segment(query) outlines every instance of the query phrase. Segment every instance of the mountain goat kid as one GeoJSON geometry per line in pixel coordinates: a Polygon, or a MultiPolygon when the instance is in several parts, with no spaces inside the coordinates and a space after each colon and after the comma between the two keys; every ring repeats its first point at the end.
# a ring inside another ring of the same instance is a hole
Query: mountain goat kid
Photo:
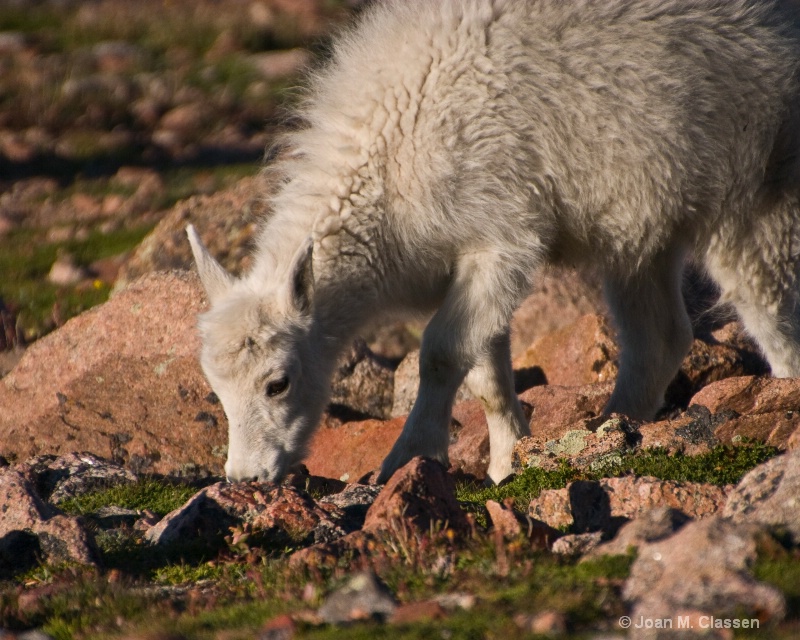
{"type": "Polygon", "coordinates": [[[607,297],[622,345],[617,384],[605,411],[652,419],[693,338],[681,295],[682,268],[689,252],[704,266],[768,357],[774,376],[800,376],[800,13],[795,2],[776,0],[387,0],[366,10],[357,27],[337,40],[329,65],[314,76],[301,114],[305,125],[286,135],[288,152],[274,168],[283,178],[271,202],[274,212],[260,231],[252,270],[235,280],[210,256],[192,227],[188,232],[198,270],[212,307],[201,316],[202,366],[229,419],[228,478],[276,481],[301,460],[326,404],[330,379],[338,356],[367,321],[397,312],[435,312],[422,338],[419,394],[401,435],[381,467],[381,482],[416,454],[447,461],[448,428],[454,394],[464,378],[486,409],[491,447],[489,478],[498,482],[511,472],[511,448],[529,429],[513,389],[508,323],[543,263],[592,263],[603,270],[607,297]]]}

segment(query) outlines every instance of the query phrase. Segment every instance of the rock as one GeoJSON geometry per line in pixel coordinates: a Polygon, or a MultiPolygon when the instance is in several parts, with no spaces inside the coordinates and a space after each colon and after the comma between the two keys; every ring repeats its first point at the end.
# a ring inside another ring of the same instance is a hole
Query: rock
{"type": "Polygon", "coordinates": [[[161,129],[180,134],[196,135],[197,131],[203,128],[208,119],[208,115],[207,111],[202,104],[193,102],[184,104],[175,107],[164,114],[161,119],[159,125],[161,129]]]}
{"type": "Polygon", "coordinates": [[[512,464],[515,471],[520,472],[529,466],[550,470],[557,470],[563,461],[568,461],[570,465],[576,468],[598,472],[621,461],[623,455],[631,450],[638,442],[638,424],[630,421],[624,416],[616,416],[584,419],[573,425],[560,438],[546,441],[537,436],[524,437],[517,442],[512,453],[512,464]]]}
{"type": "Polygon", "coordinates": [[[722,509],[727,498],[727,490],[714,485],[695,483],[682,483],[654,478],[625,476],[617,478],[604,478],[598,481],[578,481],[571,483],[564,489],[544,491],[530,503],[528,514],[560,530],[569,525],[577,533],[600,531],[613,534],[628,520],[651,508],[665,506],[680,510],[692,518],[701,518],[715,514],[722,509]]]}
{"type": "Polygon", "coordinates": [[[568,534],[561,537],[553,543],[551,550],[554,554],[568,556],[579,556],[588,553],[593,549],[600,545],[604,534],[600,531],[587,533],[577,534],[568,534]]]}
{"type": "Polygon", "coordinates": [[[320,504],[326,503],[332,505],[344,514],[340,524],[348,531],[360,530],[363,526],[368,511],[383,488],[377,485],[369,485],[353,483],[349,485],[341,492],[326,496],[319,500],[320,504]]]}
{"type": "MultiPolygon", "coordinates": [[[[405,416],[409,414],[416,400],[420,383],[419,368],[419,350],[414,350],[405,356],[395,371],[393,399],[391,417],[405,416]]],[[[455,404],[474,398],[466,384],[462,383],[457,392],[454,403],[455,404]]]]}
{"type": "Polygon", "coordinates": [[[191,465],[205,467],[221,475],[227,437],[226,423],[222,408],[203,376],[196,358],[200,347],[195,318],[204,307],[204,295],[196,275],[183,272],[149,274],[102,305],[87,311],[29,347],[15,369],[0,381],[0,432],[3,436],[0,454],[22,458],[47,453],[56,455],[80,450],[127,465],[131,470],[175,474],[191,465]]]}
{"type": "Polygon", "coordinates": [[[707,452],[720,442],[714,432],[718,426],[731,418],[731,413],[713,414],[706,408],[701,405],[692,405],[677,418],[641,424],[638,430],[641,439],[639,444],[641,449],[665,449],[671,453],[681,453],[687,455],[699,455],[707,452]]]}
{"type": "Polygon", "coordinates": [[[768,366],[759,352],[757,346],[746,338],[739,323],[731,322],[707,337],[694,340],[689,352],[684,359],[677,375],[666,392],[667,403],[685,406],[694,394],[713,382],[732,377],[763,374],[769,371],[768,366]]]}
{"type": "Polygon", "coordinates": [[[644,544],[664,539],[672,535],[691,520],[688,516],[678,509],[663,506],[646,510],[634,519],[621,527],[617,534],[613,539],[594,548],[586,554],[585,558],[594,558],[605,555],[625,555],[633,548],[637,548],[644,544]]]}
{"type": "Polygon", "coordinates": [[[391,418],[394,383],[394,372],[384,361],[371,352],[363,340],[358,339],[354,343],[349,353],[341,360],[332,380],[330,404],[342,406],[364,417],[383,419],[391,418]]]}
{"type": "Polygon", "coordinates": [[[130,471],[117,464],[103,459],[90,453],[69,453],[58,457],[51,455],[37,456],[14,467],[34,486],[41,497],[57,505],[65,500],[115,485],[136,483],[139,478],[130,471]]]}
{"type": "Polygon", "coordinates": [[[167,515],[163,520],[146,532],[145,538],[150,544],[163,545],[200,539],[211,545],[219,545],[230,528],[247,524],[247,534],[255,540],[267,542],[271,546],[284,546],[290,544],[310,544],[331,541],[346,534],[336,521],[339,515],[333,508],[329,511],[320,507],[308,496],[295,488],[255,482],[233,484],[221,482],[202,489],[183,506],[167,515]]]}
{"type": "Polygon", "coordinates": [[[321,619],[328,624],[342,624],[362,620],[378,619],[382,621],[388,618],[397,609],[397,603],[388,588],[371,572],[365,572],[354,575],[340,588],[336,590],[328,596],[318,612],[321,619]]]}
{"type": "Polygon", "coordinates": [[[292,640],[296,635],[297,627],[293,619],[287,614],[283,614],[268,621],[261,629],[254,640],[292,640]]]}
{"type": "Polygon", "coordinates": [[[602,293],[602,285],[600,273],[580,272],[570,268],[550,266],[541,270],[537,277],[537,282],[532,292],[523,302],[514,314],[511,323],[511,350],[514,358],[521,356],[537,338],[559,330],[577,321],[587,314],[602,312],[605,308],[602,293]]]}
{"type": "Polygon", "coordinates": [[[796,411],[800,405],[800,379],[744,376],[724,379],[706,386],[691,399],[691,404],[705,405],[713,414],[725,411],[734,411],[741,415],[763,414],[796,411]]]}
{"type": "Polygon", "coordinates": [[[142,517],[142,513],[136,510],[123,508],[115,505],[109,505],[98,509],[90,514],[89,518],[101,528],[108,529],[123,527],[134,527],[142,517]]]}
{"type": "MultiPolygon", "coordinates": [[[[719,517],[710,517],[687,525],[668,538],[641,545],[622,595],[634,607],[631,616],[635,621],[642,617],[649,619],[673,619],[690,611],[723,618],[757,617],[763,623],[780,619],[785,615],[786,603],[778,589],[755,581],[749,570],[756,558],[759,529],[758,525],[735,523],[719,517]]],[[[634,624],[630,637],[634,639],[674,638],[674,630],[636,629],[634,624]]]]}
{"type": "Polygon", "coordinates": [[[451,470],[474,476],[481,479],[486,477],[490,453],[488,427],[484,410],[480,402],[476,400],[469,400],[458,404],[453,408],[450,430],[450,443],[448,449],[448,454],[451,470]]]}
{"type": "MultiPolygon", "coordinates": [[[[208,249],[225,268],[232,272],[240,272],[250,264],[249,254],[258,222],[267,216],[266,197],[273,187],[266,177],[259,175],[242,179],[230,189],[206,196],[193,196],[179,203],[165,215],[154,229],[139,245],[121,271],[114,291],[118,291],[136,278],[152,271],[193,268],[193,261],[189,244],[186,239],[185,228],[190,223],[194,224],[208,249]]],[[[127,180],[127,173],[116,179],[127,180]]]]}
{"type": "Polygon", "coordinates": [[[544,523],[527,516],[520,514],[513,509],[513,504],[506,503],[502,504],[490,499],[485,506],[493,527],[498,532],[506,539],[511,540],[525,535],[531,542],[533,547],[543,549],[549,549],[555,541],[563,535],[560,531],[551,527],[544,523]]]}
{"type": "Polygon", "coordinates": [[[48,274],[47,278],[50,283],[59,286],[71,286],[87,278],[90,275],[86,269],[75,264],[74,259],[68,254],[61,254],[53,264],[48,274]]]}
{"type": "Polygon", "coordinates": [[[392,476],[368,511],[363,528],[364,532],[390,531],[397,527],[397,522],[402,521],[406,527],[421,533],[426,533],[443,527],[452,530],[458,534],[467,534],[470,530],[470,525],[455,496],[455,484],[441,464],[428,458],[416,457],[400,469],[392,476]]]}
{"type": "Polygon", "coordinates": [[[357,530],[330,542],[323,542],[295,551],[290,557],[289,561],[290,567],[299,570],[305,570],[309,569],[316,570],[323,568],[334,569],[342,565],[343,559],[347,561],[350,567],[360,557],[369,557],[379,543],[372,534],[366,533],[362,530],[357,530]]]}
{"type": "Polygon", "coordinates": [[[406,625],[442,619],[446,617],[447,613],[443,606],[436,600],[427,600],[429,601],[415,602],[398,606],[389,619],[389,623],[396,625],[406,625]]]}
{"type": "Polygon", "coordinates": [[[309,50],[297,48],[288,50],[267,52],[250,55],[247,61],[268,81],[272,81],[297,74],[311,63],[311,55],[309,50]]]}
{"type": "Polygon", "coordinates": [[[780,449],[788,449],[791,436],[800,430],[800,411],[792,409],[792,411],[747,415],[735,417],[721,423],[715,430],[715,437],[724,444],[736,444],[743,441],[760,441],[780,449]]]}
{"type": "Polygon", "coordinates": [[[514,621],[517,626],[525,632],[538,635],[553,636],[560,636],[566,633],[567,629],[567,621],[564,613],[558,611],[547,610],[534,615],[520,613],[514,616],[514,621]]]}
{"type": "Polygon", "coordinates": [[[612,393],[614,383],[600,383],[574,387],[565,387],[553,385],[536,386],[520,394],[520,401],[534,408],[529,422],[531,434],[546,441],[560,438],[568,431],[570,427],[579,421],[600,416],[612,393]]]}
{"type": "Polygon", "coordinates": [[[84,527],[81,518],[69,517],[42,501],[22,475],[9,467],[0,468],[0,506],[3,516],[0,520],[0,571],[11,573],[28,569],[36,564],[40,555],[49,563],[72,562],[88,565],[96,565],[98,554],[93,538],[84,527]]]}
{"type": "Polygon", "coordinates": [[[800,543],[800,451],[796,450],[771,459],[754,468],[744,476],[730,494],[722,515],[737,522],[751,522],[788,531],[792,536],[796,544],[800,543]]]}
{"type": "Polygon", "coordinates": [[[340,479],[346,482],[357,480],[379,467],[402,430],[405,418],[397,418],[389,421],[369,420],[342,423],[324,420],[312,439],[304,463],[313,475],[340,479]]]}
{"type": "Polygon", "coordinates": [[[131,71],[140,62],[144,55],[143,50],[138,46],[125,41],[106,41],[95,44],[92,48],[91,51],[101,72],[108,73],[123,73],[131,71]]]}
{"type": "Polygon", "coordinates": [[[616,362],[619,351],[610,328],[602,316],[590,314],[581,317],[575,322],[556,331],[546,333],[535,342],[520,356],[514,360],[514,369],[522,369],[537,366],[543,371],[548,384],[564,386],[579,386],[600,382],[615,381],[618,370],[616,362]]]}

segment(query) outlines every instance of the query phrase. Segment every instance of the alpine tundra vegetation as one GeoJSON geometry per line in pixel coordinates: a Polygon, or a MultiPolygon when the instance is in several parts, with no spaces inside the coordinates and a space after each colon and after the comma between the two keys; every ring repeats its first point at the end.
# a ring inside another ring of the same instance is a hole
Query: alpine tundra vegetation
{"type": "Polygon", "coordinates": [[[763,350],[775,376],[800,376],[798,261],[800,254],[800,13],[796,3],[773,0],[402,0],[375,3],[334,46],[331,63],[311,77],[300,128],[285,135],[283,157],[269,168],[283,180],[259,236],[253,267],[242,278],[233,278],[207,253],[193,227],[188,229],[193,253],[212,308],[200,318],[203,368],[229,419],[228,478],[277,480],[301,459],[327,401],[329,382],[338,356],[365,323],[396,313],[433,313],[421,344],[419,397],[381,471],[382,482],[415,455],[446,461],[449,418],[455,392],[464,378],[485,409],[491,436],[490,478],[497,483],[511,472],[511,448],[529,429],[512,385],[508,321],[545,264],[592,264],[601,270],[621,346],[618,381],[605,411],[652,419],[693,338],[681,293],[681,276],[688,255],[705,268],[763,350]]]}

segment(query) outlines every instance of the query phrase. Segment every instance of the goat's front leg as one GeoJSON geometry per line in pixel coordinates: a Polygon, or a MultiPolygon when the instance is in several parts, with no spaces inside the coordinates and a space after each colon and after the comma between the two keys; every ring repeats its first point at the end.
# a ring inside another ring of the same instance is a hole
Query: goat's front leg
{"type": "MultiPolygon", "coordinates": [[[[454,397],[459,386],[472,367],[478,364],[482,373],[476,374],[484,380],[480,392],[489,395],[488,406],[496,407],[504,414],[510,410],[515,424],[513,431],[521,433],[525,428],[517,422],[522,410],[517,412],[509,398],[514,389],[498,391],[498,385],[511,384],[511,375],[498,374],[492,362],[499,355],[495,352],[507,337],[507,327],[511,314],[524,293],[527,283],[522,275],[508,268],[509,261],[491,253],[481,252],[462,257],[444,301],[424,332],[420,355],[420,387],[417,399],[399,438],[383,463],[378,481],[383,483],[400,467],[416,456],[427,456],[448,464],[449,425],[454,397]]],[[[500,442],[503,456],[513,435],[506,434],[506,426],[495,428],[493,440],[500,442]]],[[[507,465],[496,463],[495,475],[505,472],[507,465]]],[[[509,358],[507,349],[501,349],[503,358],[509,358]]],[[[510,370],[510,362],[503,368],[510,370]]]]}
{"type": "Polygon", "coordinates": [[[486,353],[482,354],[469,373],[466,380],[470,390],[482,403],[486,415],[489,433],[490,447],[490,461],[487,474],[487,482],[499,483],[512,473],[512,453],[515,443],[524,436],[530,435],[530,429],[514,387],[513,372],[511,362],[509,334],[507,330],[492,341],[490,350],[486,353]]]}

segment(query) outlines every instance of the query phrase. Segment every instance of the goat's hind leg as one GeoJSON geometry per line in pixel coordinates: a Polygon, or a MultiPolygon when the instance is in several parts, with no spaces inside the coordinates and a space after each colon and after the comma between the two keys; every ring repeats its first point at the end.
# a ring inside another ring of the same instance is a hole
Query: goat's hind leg
{"type": "Polygon", "coordinates": [[[691,325],[683,300],[681,288],[685,252],[676,247],[662,253],[632,275],[625,277],[608,277],[605,284],[606,296],[616,324],[621,350],[617,383],[605,411],[609,413],[617,412],[639,419],[652,419],[663,404],[666,388],[679,370],[680,365],[691,345],[693,337],[691,325]]]}
{"type": "Polygon", "coordinates": [[[800,377],[800,203],[793,198],[780,202],[765,214],[751,217],[749,228],[721,234],[715,238],[706,254],[706,265],[710,274],[718,283],[722,291],[722,301],[733,303],[747,331],[758,343],[776,377],[800,377]]]}

